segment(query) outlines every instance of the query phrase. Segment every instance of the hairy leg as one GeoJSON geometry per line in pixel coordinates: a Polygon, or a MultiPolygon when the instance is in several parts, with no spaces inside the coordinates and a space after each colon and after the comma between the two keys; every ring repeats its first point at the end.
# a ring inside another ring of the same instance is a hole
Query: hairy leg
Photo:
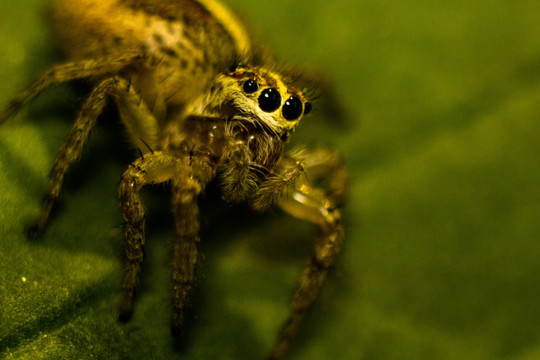
{"type": "Polygon", "coordinates": [[[325,193],[336,206],[342,205],[345,200],[347,193],[347,184],[348,174],[341,158],[336,152],[325,149],[312,149],[304,153],[303,160],[304,167],[309,184],[314,187],[322,188],[325,193]]]}
{"type": "Polygon", "coordinates": [[[46,224],[53,206],[58,197],[63,183],[64,177],[69,167],[79,156],[91,130],[94,126],[97,118],[101,113],[106,101],[106,96],[114,79],[106,79],[96,86],[83,105],[72,127],[66,136],[56,156],[54,164],[49,176],[49,186],[43,201],[42,207],[35,222],[30,227],[28,231],[30,236],[35,237],[41,234],[46,224]]]}
{"type": "Polygon", "coordinates": [[[139,100],[135,92],[126,80],[118,77],[112,77],[104,80],[95,87],[81,108],[75,122],[63,142],[56,156],[55,161],[50,173],[49,187],[44,199],[42,207],[36,221],[29,227],[29,235],[33,237],[40,235],[46,224],[53,206],[60,193],[64,178],[70,166],[79,156],[91,130],[94,126],[97,118],[102,112],[108,96],[112,96],[122,110],[121,114],[128,112],[131,116],[122,116],[123,123],[134,138],[138,138],[137,143],[143,151],[148,151],[144,145],[146,140],[153,147],[157,142],[158,124],[144,103],[139,100]]]}
{"type": "Polygon", "coordinates": [[[264,210],[278,203],[280,198],[290,195],[290,191],[294,190],[298,178],[305,174],[304,158],[305,156],[304,151],[296,151],[291,153],[284,155],[279,162],[274,173],[270,174],[260,186],[257,192],[251,201],[251,206],[257,210],[264,210]]]}
{"type": "Polygon", "coordinates": [[[143,251],[145,231],[145,216],[139,193],[142,187],[148,184],[161,183],[169,180],[174,176],[178,162],[177,158],[159,152],[155,152],[133,162],[122,176],[119,193],[121,210],[124,221],[124,242],[126,261],[123,284],[123,293],[120,308],[119,321],[126,321],[130,319],[132,312],[132,299],[140,268],[143,257],[143,251]]]}
{"type": "Polygon", "coordinates": [[[209,181],[213,175],[213,169],[209,160],[204,155],[199,157],[186,158],[177,169],[172,186],[173,197],[172,202],[176,228],[176,236],[174,248],[173,275],[174,292],[173,305],[173,315],[171,327],[171,333],[175,336],[180,336],[182,331],[184,310],[186,306],[187,298],[194,276],[197,259],[197,244],[199,240],[199,217],[198,196],[209,181]]]}
{"type": "Polygon", "coordinates": [[[133,52],[127,52],[121,55],[108,56],[101,58],[63,64],[53,66],[27,88],[13,99],[8,104],[4,109],[0,111],[0,124],[19,111],[26,103],[37,95],[50,85],[54,83],[62,83],[77,79],[97,77],[101,77],[118,73],[122,69],[126,66],[143,60],[143,55],[133,52]]]}
{"type": "Polygon", "coordinates": [[[117,106],[121,120],[131,137],[133,143],[143,154],[151,152],[159,147],[158,143],[160,132],[158,121],[143,99],[141,94],[138,94],[136,91],[126,79],[120,77],[116,77],[116,82],[114,88],[112,88],[110,94],[117,106]]]}
{"type": "Polygon", "coordinates": [[[280,333],[277,343],[269,355],[267,359],[281,359],[295,335],[307,311],[316,298],[321,288],[329,268],[335,261],[341,249],[343,240],[343,228],[340,211],[334,201],[342,200],[346,185],[347,178],[345,170],[339,159],[335,154],[322,150],[318,150],[304,153],[304,169],[307,177],[298,177],[295,184],[295,190],[287,196],[282,196],[279,200],[279,206],[295,217],[307,220],[320,226],[320,236],[316,241],[313,254],[303,272],[292,299],[290,313],[280,333]],[[324,189],[315,187],[311,183],[320,177],[328,177],[324,189]]]}
{"type": "Polygon", "coordinates": [[[251,154],[248,148],[243,141],[231,139],[231,142],[228,147],[228,157],[226,161],[222,166],[222,174],[221,172],[223,198],[226,202],[235,203],[244,200],[247,195],[253,192],[257,185],[256,180],[256,176],[253,171],[253,166],[257,166],[251,161],[251,154]]]}

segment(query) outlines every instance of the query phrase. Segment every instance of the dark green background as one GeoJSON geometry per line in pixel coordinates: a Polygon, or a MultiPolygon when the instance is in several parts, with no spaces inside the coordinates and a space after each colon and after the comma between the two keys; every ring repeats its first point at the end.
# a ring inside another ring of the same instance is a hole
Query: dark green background
{"type": "MultiPolygon", "coordinates": [[[[349,201],[346,210],[346,244],[343,252],[289,354],[291,359],[496,359],[531,360],[540,358],[540,5],[537,0],[380,1],[364,0],[255,2],[246,0],[233,3],[284,60],[322,70],[335,82],[335,94],[345,112],[345,122],[338,123],[329,115],[310,117],[302,123],[293,142],[334,147],[346,158],[351,178],[349,201]]],[[[242,207],[228,209],[211,194],[205,199],[199,273],[191,301],[185,348],[174,350],[168,333],[170,294],[169,270],[171,229],[166,191],[160,188],[145,192],[149,211],[148,254],[133,320],[125,326],[114,321],[119,300],[122,263],[120,216],[117,203],[117,183],[130,155],[118,124],[104,118],[69,177],[59,205],[42,239],[27,240],[22,229],[37,213],[53,158],[81,99],[66,86],[53,87],[0,129],[0,357],[19,359],[59,358],[72,359],[246,359],[261,358],[270,348],[288,309],[288,301],[316,233],[312,226],[277,213],[255,216],[242,207]]],[[[0,105],[4,103],[57,60],[43,9],[48,0],[4,0],[0,2],[0,105]]]]}

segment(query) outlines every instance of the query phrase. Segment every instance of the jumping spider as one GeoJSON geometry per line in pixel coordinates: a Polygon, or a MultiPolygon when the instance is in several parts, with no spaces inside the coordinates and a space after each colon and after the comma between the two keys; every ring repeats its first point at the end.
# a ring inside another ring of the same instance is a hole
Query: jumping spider
{"type": "Polygon", "coordinates": [[[132,312],[132,297],[143,257],[145,218],[139,192],[145,185],[171,182],[172,208],[176,229],[173,266],[174,294],[172,328],[174,335],[182,329],[184,307],[194,275],[199,237],[199,220],[198,197],[214,177],[220,177],[223,197],[228,202],[246,201],[258,211],[275,205],[294,216],[317,224],[320,228],[313,255],[306,266],[292,299],[291,312],[268,358],[281,358],[293,338],[306,311],[318,294],[328,269],[334,262],[342,246],[343,232],[339,207],[344,197],[346,173],[336,153],[319,149],[284,153],[284,145],[303,116],[310,112],[311,104],[305,94],[290,79],[273,70],[272,60],[254,45],[246,30],[229,10],[214,0],[57,0],[52,4],[51,13],[61,47],[71,62],[54,66],[7,105],[0,115],[0,124],[17,112],[22,106],[52,83],[62,83],[77,79],[88,79],[93,88],[59,150],[50,174],[49,185],[40,213],[29,231],[32,236],[38,236],[43,230],[69,167],[78,157],[89,134],[109,98],[116,104],[122,121],[140,155],[122,175],[119,193],[121,211],[124,222],[124,241],[126,262],[120,308],[120,320],[128,320],[132,312]],[[315,187],[314,179],[326,178],[324,187],[315,187]]]}

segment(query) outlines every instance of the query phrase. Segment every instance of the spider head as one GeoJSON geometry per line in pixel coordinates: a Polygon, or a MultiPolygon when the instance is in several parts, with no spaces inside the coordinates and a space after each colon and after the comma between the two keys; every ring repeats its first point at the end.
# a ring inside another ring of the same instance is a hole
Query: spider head
{"type": "Polygon", "coordinates": [[[310,112],[311,104],[302,91],[295,87],[290,81],[276,73],[260,67],[236,66],[217,78],[217,87],[224,106],[222,110],[234,119],[249,121],[269,130],[273,133],[287,136],[296,126],[302,117],[310,112]]]}

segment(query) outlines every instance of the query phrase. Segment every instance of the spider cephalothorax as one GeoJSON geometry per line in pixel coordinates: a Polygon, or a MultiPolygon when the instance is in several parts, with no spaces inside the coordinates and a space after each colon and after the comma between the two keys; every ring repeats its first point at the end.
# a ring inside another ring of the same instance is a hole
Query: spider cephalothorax
{"type": "Polygon", "coordinates": [[[218,75],[209,92],[196,102],[186,112],[194,115],[227,117],[233,121],[242,121],[249,122],[285,139],[296,126],[303,115],[309,113],[311,109],[311,104],[304,94],[290,83],[286,83],[284,78],[278,74],[260,67],[240,66],[234,66],[228,72],[218,75]]]}
{"type": "MultiPolygon", "coordinates": [[[[206,154],[209,163],[217,170],[221,170],[223,182],[223,198],[232,202],[252,198],[257,194],[257,187],[274,169],[282,154],[284,144],[304,114],[310,113],[311,105],[304,93],[284,81],[278,74],[259,67],[243,65],[234,67],[216,77],[208,93],[195,100],[180,116],[184,120],[168,123],[165,133],[163,148],[180,156],[187,153],[191,156],[206,154]]],[[[287,182],[287,186],[292,186],[292,182],[287,182]]]]}
{"type": "Polygon", "coordinates": [[[269,358],[281,358],[297,330],[306,311],[318,294],[328,269],[334,262],[341,248],[343,233],[339,208],[344,196],[346,173],[337,154],[323,149],[285,152],[284,145],[304,115],[311,111],[311,105],[305,94],[291,80],[277,72],[269,59],[257,62],[248,33],[231,12],[214,0],[55,0],[52,11],[61,45],[71,62],[54,66],[0,111],[0,124],[49,85],[79,79],[87,79],[94,86],[57,154],[41,210],[29,233],[34,237],[42,232],[61,189],[64,177],[71,163],[77,159],[90,132],[109,99],[117,105],[120,117],[140,156],[134,160],[122,174],[119,192],[120,206],[124,223],[124,243],[126,258],[119,320],[128,321],[133,311],[133,296],[142,260],[145,237],[145,212],[138,192],[146,185],[167,182],[171,185],[171,208],[176,222],[173,261],[173,333],[179,333],[183,325],[183,312],[194,275],[199,237],[199,210],[197,200],[213,177],[220,176],[223,198],[229,202],[248,201],[253,208],[261,210],[274,205],[294,216],[318,224],[320,231],[313,253],[302,275],[292,300],[290,315],[269,358]],[[241,65],[227,66],[239,58],[247,59],[241,65]]]}

